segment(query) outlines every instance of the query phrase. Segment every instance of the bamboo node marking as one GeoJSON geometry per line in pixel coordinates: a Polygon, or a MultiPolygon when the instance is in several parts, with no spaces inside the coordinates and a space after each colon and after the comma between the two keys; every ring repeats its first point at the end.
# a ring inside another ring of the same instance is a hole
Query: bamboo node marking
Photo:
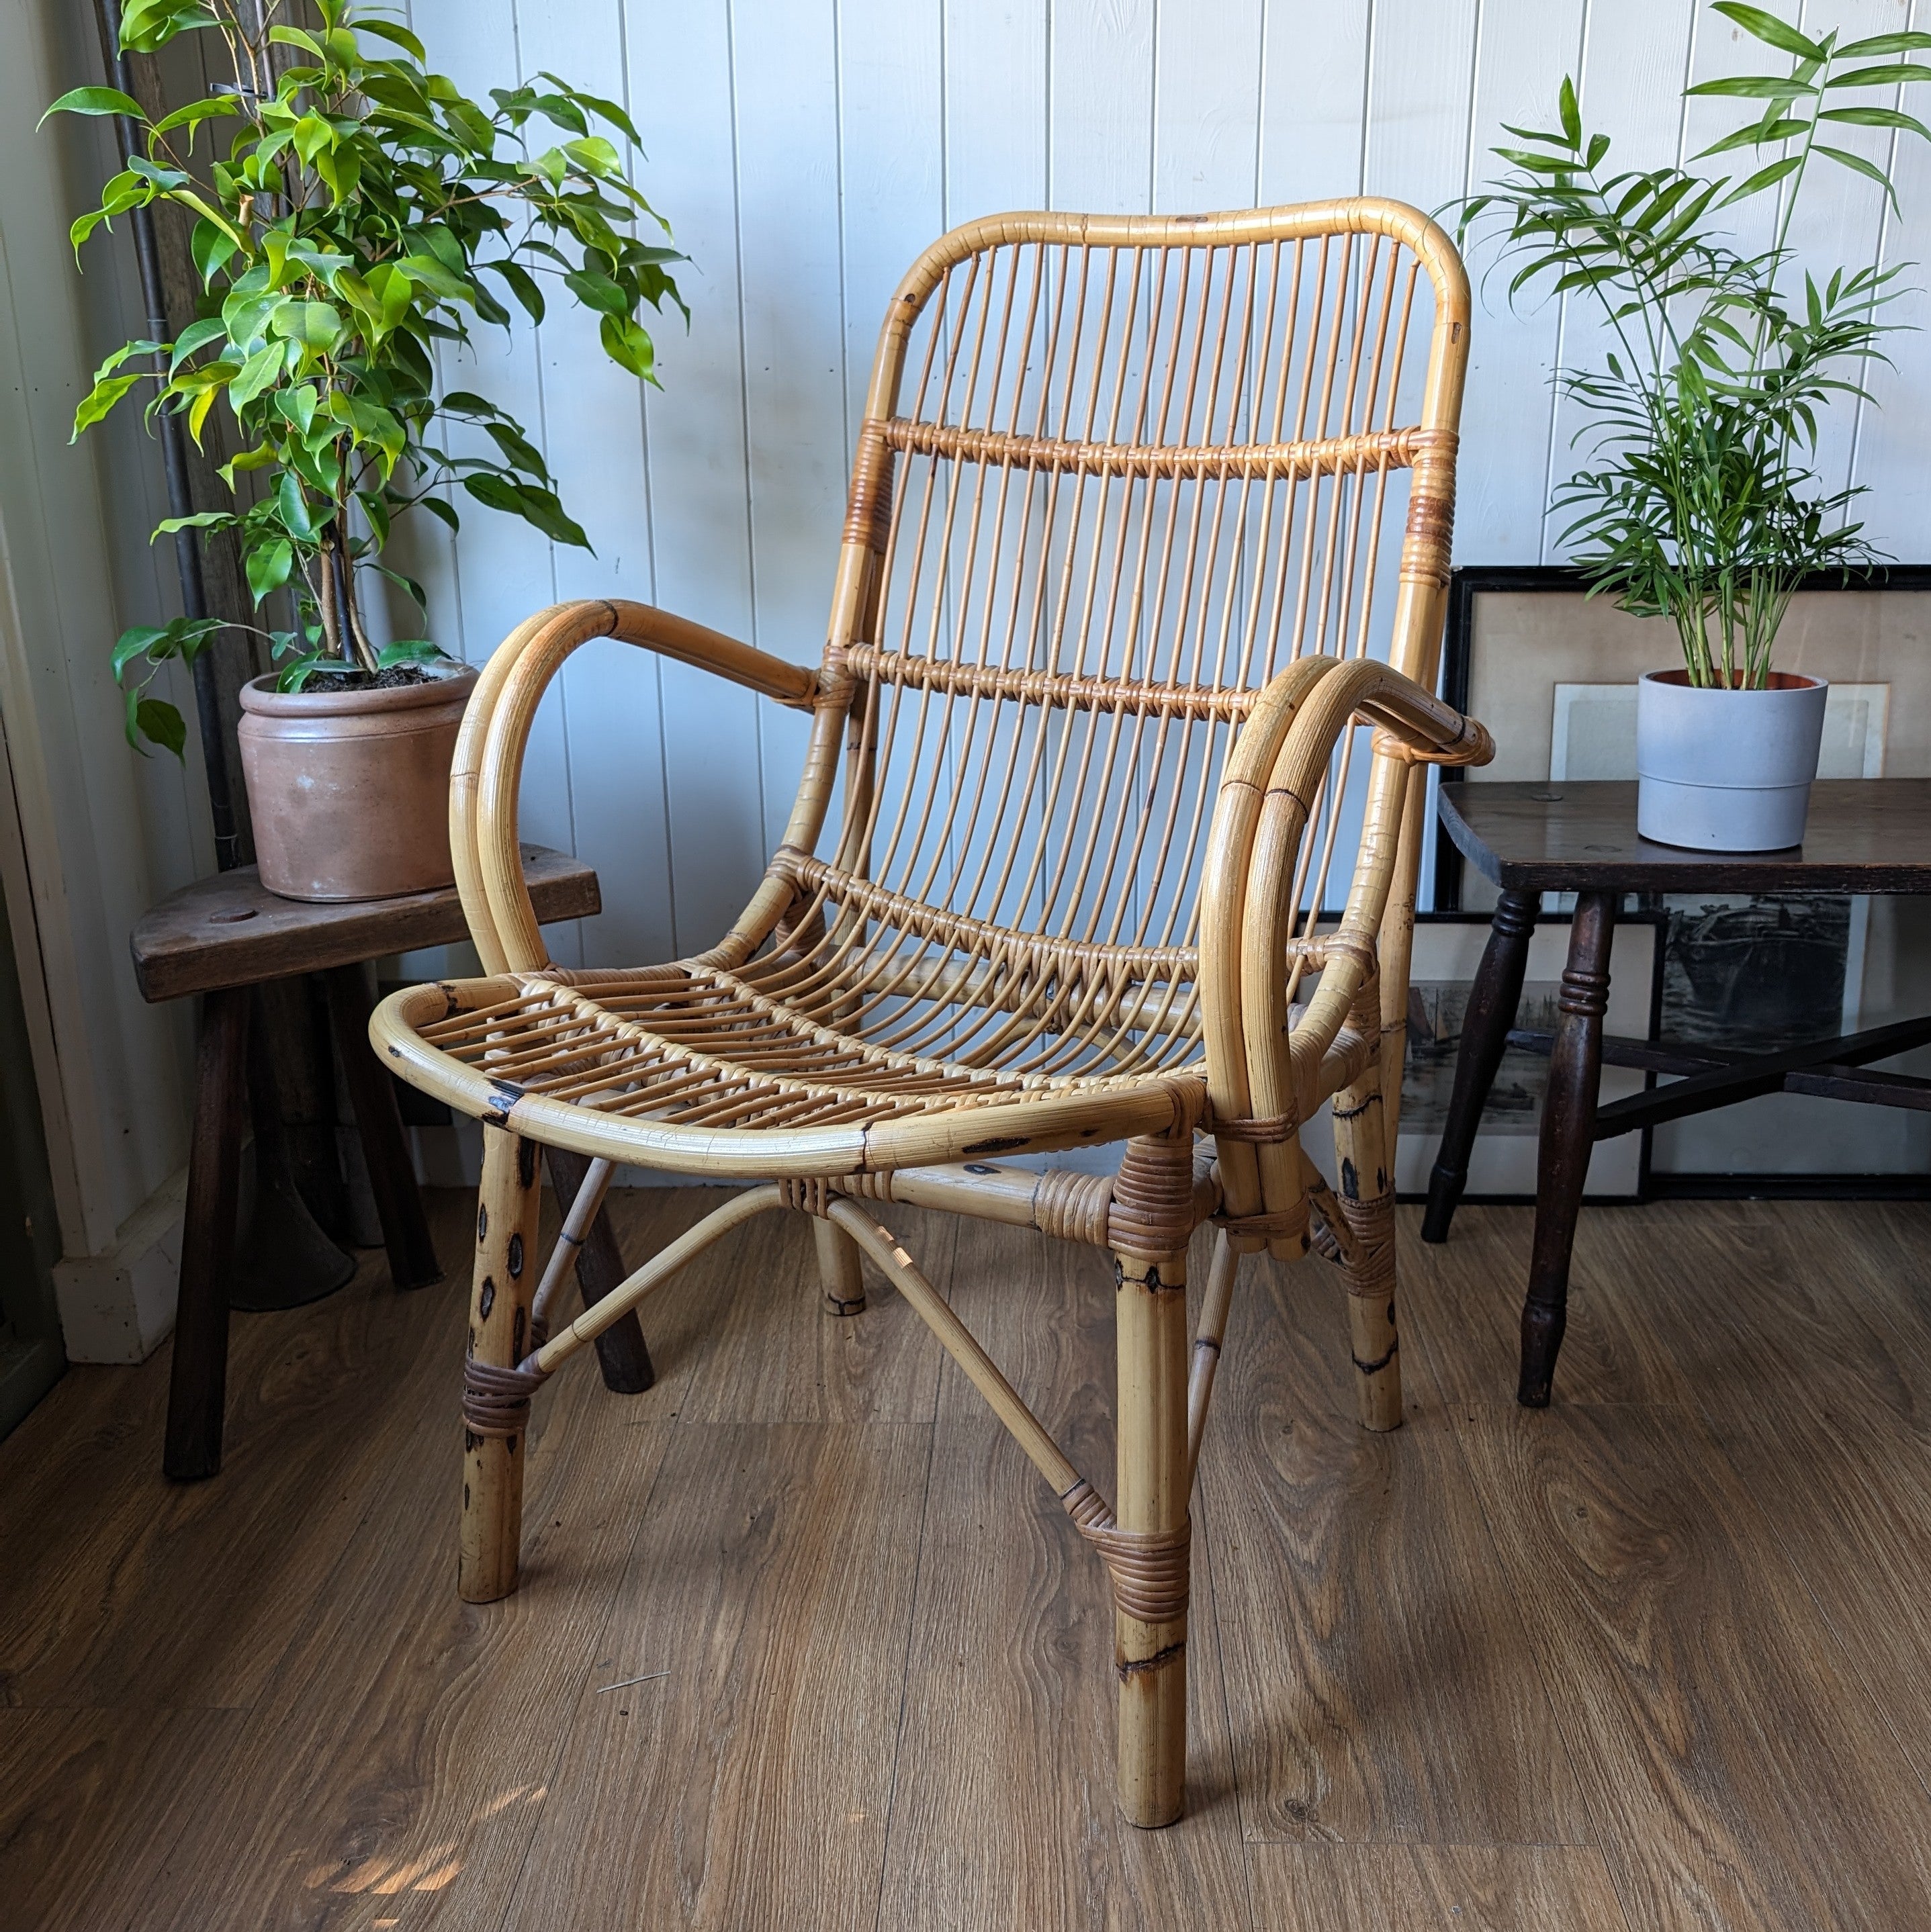
{"type": "Polygon", "coordinates": [[[534,1366],[532,1360],[514,1367],[492,1364],[465,1357],[461,1411],[467,1428],[473,1436],[508,1439],[521,1435],[528,1424],[533,1393],[547,1379],[547,1372],[534,1366]]]}

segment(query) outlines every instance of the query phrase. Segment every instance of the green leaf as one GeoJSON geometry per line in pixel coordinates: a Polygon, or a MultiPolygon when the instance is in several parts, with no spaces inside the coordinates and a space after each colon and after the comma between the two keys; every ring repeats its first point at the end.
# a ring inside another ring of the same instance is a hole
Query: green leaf
{"type": "Polygon", "coordinates": [[[284,664],[278,673],[275,687],[278,693],[298,692],[302,689],[311,676],[323,662],[324,652],[314,649],[299,655],[284,664]]]}
{"type": "Polygon", "coordinates": [[[486,432],[494,442],[508,464],[544,481],[548,481],[548,472],[542,456],[513,424],[493,421],[486,425],[486,432]]]}
{"type": "Polygon", "coordinates": [[[601,178],[620,172],[621,159],[614,146],[603,137],[591,136],[563,143],[563,152],[588,174],[601,178]]]}
{"type": "Polygon", "coordinates": [[[1755,147],[1779,142],[1803,134],[1809,124],[1795,118],[1784,116],[1749,122],[1699,152],[1694,158],[1698,160],[1743,147],[1755,147]]]}
{"type": "Polygon", "coordinates": [[[1836,74],[1825,83],[1831,89],[1882,85],[1902,84],[1931,78],[1931,67],[1911,63],[1890,63],[1836,74]]]}
{"type": "Polygon", "coordinates": [[[505,260],[485,265],[496,272],[510,289],[533,322],[541,324],[545,316],[545,304],[541,290],[533,278],[520,264],[505,260]]]}
{"type": "Polygon", "coordinates": [[[299,342],[317,352],[326,352],[334,346],[343,333],[342,316],[332,304],[318,301],[292,301],[284,303],[275,314],[270,325],[275,333],[299,342]]]}
{"type": "Polygon", "coordinates": [[[1931,32],[1907,32],[1875,36],[1840,46],[1836,50],[1837,58],[1866,58],[1889,54],[1931,50],[1931,32]]]}
{"type": "Polygon", "coordinates": [[[184,330],[174,344],[170,371],[178,370],[184,362],[210,342],[226,338],[227,326],[220,317],[210,317],[196,322],[184,330]]]}
{"type": "Polygon", "coordinates": [[[165,635],[164,629],[159,627],[134,627],[122,632],[113,647],[111,660],[113,674],[117,682],[122,682],[125,671],[130,663],[144,655],[165,635]]]}
{"type": "Polygon", "coordinates": [[[1697,84],[1683,90],[1686,98],[1708,97],[1758,98],[1778,100],[1791,100],[1817,94],[1818,87],[1790,80],[1771,77],[1738,76],[1720,78],[1697,84]]]}
{"type": "Polygon", "coordinates": [[[481,471],[464,476],[464,487],[479,501],[492,508],[518,516],[557,542],[588,549],[591,548],[583,530],[564,513],[557,498],[551,493],[515,482],[493,472],[481,471]]]}
{"type": "Polygon", "coordinates": [[[1878,166],[1863,157],[1821,142],[1814,144],[1814,152],[1825,156],[1852,171],[1868,178],[1881,187],[1895,208],[1896,205],[1895,191],[1887,176],[1878,166]]]}
{"type": "Polygon", "coordinates": [[[214,275],[238,250],[234,234],[205,218],[197,221],[191,240],[191,254],[205,287],[211,283],[214,275]]]}
{"type": "Polygon", "coordinates": [[[153,126],[156,134],[170,132],[179,127],[197,128],[203,122],[216,118],[227,118],[238,115],[241,111],[240,102],[233,96],[221,95],[200,98],[168,114],[153,126]]]}
{"type": "Polygon", "coordinates": [[[135,698],[131,692],[128,735],[130,744],[134,743],[136,734],[181,758],[186,740],[185,722],[177,707],[164,700],[144,697],[135,698]]]}
{"type": "Polygon", "coordinates": [[[1713,0],[1713,10],[1733,21],[1761,42],[1806,59],[1821,62],[1827,57],[1825,50],[1773,14],[1737,0],[1713,0]]]}
{"type": "Polygon", "coordinates": [[[590,308],[610,316],[627,316],[632,302],[620,286],[606,275],[588,268],[569,272],[563,278],[566,286],[590,308]]]}
{"type": "Polygon", "coordinates": [[[452,506],[440,496],[432,493],[425,494],[415,500],[417,505],[434,515],[453,532],[460,530],[460,517],[452,506]]]}
{"type": "Polygon", "coordinates": [[[1572,79],[1565,75],[1559,89],[1558,109],[1566,146],[1573,151],[1580,149],[1581,134],[1580,113],[1572,79]]]}
{"type": "Polygon", "coordinates": [[[230,405],[238,412],[263,391],[281,371],[284,352],[283,344],[278,341],[269,344],[250,356],[228,386],[230,405]]]}
{"type": "Polygon", "coordinates": [[[599,336],[605,350],[612,360],[642,379],[653,381],[654,349],[650,337],[640,325],[629,318],[606,314],[600,323],[599,336]]]}
{"type": "Polygon", "coordinates": [[[412,666],[426,669],[454,662],[437,645],[427,639],[398,640],[380,649],[377,657],[379,670],[412,666]]]}
{"type": "Polygon", "coordinates": [[[257,606],[266,596],[286,583],[292,572],[294,560],[293,546],[286,539],[279,539],[270,544],[260,546],[250,551],[245,560],[245,573],[257,606]]]}
{"type": "Polygon", "coordinates": [[[426,62],[427,55],[422,42],[407,28],[398,24],[374,18],[358,18],[354,23],[356,32],[383,40],[401,48],[419,62],[426,62]]]}
{"type": "Polygon", "coordinates": [[[88,116],[123,116],[147,125],[147,117],[140,103],[126,93],[106,86],[83,86],[70,90],[48,106],[36,128],[56,113],[73,112],[88,116]]]}
{"type": "Polygon", "coordinates": [[[1723,198],[1718,206],[1726,206],[1756,194],[1785,178],[1803,164],[1803,156],[1793,154],[1774,161],[1753,174],[1723,198]]]}
{"type": "Polygon", "coordinates": [[[70,443],[74,441],[87,428],[103,419],[129,390],[143,379],[141,372],[113,376],[96,382],[77,410],[70,443]]]}
{"type": "Polygon", "coordinates": [[[155,527],[150,538],[151,544],[163,535],[175,533],[183,530],[211,530],[232,526],[242,520],[234,512],[223,511],[209,511],[163,519],[155,527]]]}
{"type": "Polygon", "coordinates": [[[578,89],[569,89],[554,75],[546,72],[539,76],[571,94],[577,101],[588,107],[611,124],[617,128],[634,144],[638,143],[641,139],[629,116],[621,106],[612,101],[578,89]]]}
{"type": "Polygon", "coordinates": [[[1821,120],[1865,126],[1899,129],[1914,133],[1931,141],[1931,128],[1920,120],[1894,110],[1876,107],[1853,107],[1821,110],[1818,118],[1821,120]]]}
{"type": "Polygon", "coordinates": [[[284,470],[276,484],[275,502],[283,526],[294,538],[306,540],[314,538],[314,530],[299,480],[295,475],[284,470]]]}

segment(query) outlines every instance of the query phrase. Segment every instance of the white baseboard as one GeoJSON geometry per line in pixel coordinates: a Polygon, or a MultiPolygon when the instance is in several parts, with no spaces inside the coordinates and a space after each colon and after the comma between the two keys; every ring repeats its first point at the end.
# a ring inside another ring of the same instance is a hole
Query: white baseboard
{"type": "Polygon", "coordinates": [[[172,1330],[175,1317],[187,1179],[185,1166],[154,1193],[118,1230],[113,1244],[101,1255],[60,1260],[53,1268],[57,1307],[69,1361],[134,1365],[148,1358],[172,1330]]]}

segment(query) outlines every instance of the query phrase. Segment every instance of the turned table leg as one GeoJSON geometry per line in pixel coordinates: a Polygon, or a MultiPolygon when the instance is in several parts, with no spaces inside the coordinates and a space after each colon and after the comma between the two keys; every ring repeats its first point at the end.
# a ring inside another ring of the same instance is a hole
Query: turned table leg
{"type": "Polygon", "coordinates": [[[1464,1016],[1451,1100],[1440,1149],[1431,1174],[1421,1238],[1428,1243],[1443,1243],[1467,1182],[1468,1168],[1482,1112],[1518,1012],[1539,895],[1505,891],[1500,896],[1492,918],[1491,932],[1464,1016]]]}
{"type": "Polygon", "coordinates": [[[344,1069],[383,1236],[392,1283],[398,1288],[419,1288],[441,1280],[444,1271],[435,1253],[392,1076],[370,1046],[368,1028],[373,1004],[362,966],[353,964],[332,968],[324,974],[329,1013],[344,1069]]]}
{"type": "Polygon", "coordinates": [[[1547,1406],[1564,1329],[1571,1253],[1578,1210],[1592,1153],[1601,1065],[1602,1025],[1609,987],[1609,958],[1617,900],[1614,894],[1593,892],[1579,896],[1560,989],[1540,1138],[1536,1221],[1529,1286],[1522,1315],[1519,1402],[1527,1406],[1547,1406]]]}
{"type": "Polygon", "coordinates": [[[252,989],[245,986],[212,992],[205,998],[198,1047],[197,1084],[163,1464],[164,1474],[180,1481],[203,1479],[218,1473],[222,1453],[230,1284],[236,1233],[238,1177],[242,1133],[244,1081],[252,989]]]}

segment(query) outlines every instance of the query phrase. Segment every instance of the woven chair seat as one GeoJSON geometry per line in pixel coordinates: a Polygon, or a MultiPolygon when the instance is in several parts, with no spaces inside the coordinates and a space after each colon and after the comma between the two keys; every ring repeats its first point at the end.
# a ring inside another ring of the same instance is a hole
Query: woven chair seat
{"type": "Polygon", "coordinates": [[[1035,976],[1012,967],[962,962],[935,971],[922,960],[915,982],[890,970],[890,950],[875,944],[841,972],[792,954],[755,962],[734,974],[695,961],[640,969],[547,972],[439,985],[404,1048],[410,1078],[461,1109],[497,1122],[574,1109],[583,1150],[686,1171],[760,1175],[803,1172],[793,1138],[780,1163],[764,1155],[759,1135],[824,1129],[824,1174],[860,1172],[891,1164],[892,1124],[941,1113],[1001,1113],[998,1121],[960,1121],[956,1158],[1069,1145],[1089,1140],[1078,1100],[1102,1103],[1110,1139],[1122,1101],[1143,1100],[1146,1130],[1185,1130],[1205,1114],[1206,1077],[1191,968],[1164,982],[1035,976]],[[1013,1108],[1029,1109],[1026,1127],[1005,1118],[1013,1108]]]}

